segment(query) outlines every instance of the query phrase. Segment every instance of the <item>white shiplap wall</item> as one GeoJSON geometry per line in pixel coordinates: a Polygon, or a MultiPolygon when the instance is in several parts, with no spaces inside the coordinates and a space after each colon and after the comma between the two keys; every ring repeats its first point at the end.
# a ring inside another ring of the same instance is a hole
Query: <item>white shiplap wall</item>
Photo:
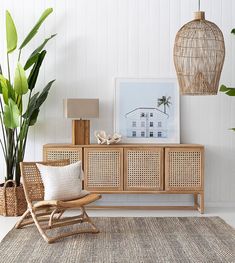
{"type": "MultiPolygon", "coordinates": [[[[4,39],[4,13],[6,9],[10,10],[18,29],[20,39],[27,33],[41,13],[47,7],[54,7],[54,13],[49,17],[30,46],[32,50],[46,37],[54,32],[58,33],[57,37],[48,44],[47,48],[48,52],[46,61],[41,72],[37,88],[41,89],[50,80],[55,78],[56,82],[44,107],[42,108],[38,123],[31,131],[27,151],[26,160],[40,160],[42,156],[42,145],[51,142],[71,142],[71,122],[63,118],[62,105],[63,98],[70,97],[100,97],[100,118],[92,121],[92,130],[103,129],[112,133],[113,125],[113,77],[175,77],[172,55],[173,44],[175,35],[180,26],[192,19],[192,14],[197,8],[197,0],[62,0],[58,1],[44,0],[1,0],[0,15],[0,39],[4,39]]],[[[206,203],[210,206],[235,206],[235,134],[227,129],[235,125],[235,99],[219,93],[219,96],[181,97],[181,143],[200,143],[206,145],[206,165],[205,169],[206,203]]],[[[235,39],[229,32],[235,25],[235,0],[202,0],[202,9],[206,11],[206,17],[210,20],[216,22],[224,34],[226,45],[226,58],[221,82],[235,86],[235,39]]],[[[190,201],[189,197],[147,196],[110,196],[107,202],[146,203],[150,204],[154,201],[160,201],[166,203],[180,200],[184,202],[190,201]]],[[[0,40],[0,62],[5,68],[5,44],[0,40]]],[[[28,56],[31,50],[27,48],[23,54],[23,59],[28,56]]],[[[3,175],[4,167],[1,156],[1,172],[3,175]]]]}

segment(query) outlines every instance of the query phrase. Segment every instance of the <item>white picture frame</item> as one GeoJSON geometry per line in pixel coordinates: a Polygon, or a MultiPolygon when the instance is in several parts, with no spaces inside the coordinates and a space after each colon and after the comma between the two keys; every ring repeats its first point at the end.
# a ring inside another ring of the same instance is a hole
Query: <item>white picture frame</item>
{"type": "Polygon", "coordinates": [[[114,81],[115,85],[114,92],[114,132],[122,135],[122,143],[180,143],[180,114],[179,87],[176,79],[162,78],[116,78],[114,81]]]}

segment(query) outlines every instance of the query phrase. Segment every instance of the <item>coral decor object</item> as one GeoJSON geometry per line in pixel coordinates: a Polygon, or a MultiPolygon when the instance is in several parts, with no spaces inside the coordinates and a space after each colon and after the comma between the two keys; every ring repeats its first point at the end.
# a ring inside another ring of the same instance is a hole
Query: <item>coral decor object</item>
{"type": "Polygon", "coordinates": [[[121,141],[122,136],[120,134],[116,133],[115,133],[111,136],[112,135],[107,135],[105,131],[101,130],[99,131],[95,131],[95,133],[94,134],[97,140],[98,144],[107,144],[107,145],[111,144],[115,144],[121,141]]]}

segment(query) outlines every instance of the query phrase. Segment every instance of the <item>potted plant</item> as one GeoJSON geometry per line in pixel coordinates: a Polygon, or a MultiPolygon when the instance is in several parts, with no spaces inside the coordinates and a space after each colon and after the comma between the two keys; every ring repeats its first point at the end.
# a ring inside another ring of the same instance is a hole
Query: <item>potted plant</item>
{"type": "MultiPolygon", "coordinates": [[[[227,87],[226,85],[221,85],[220,90],[220,91],[225,93],[226,95],[231,96],[235,96],[235,88],[231,87],[227,87]]],[[[232,29],[231,33],[235,35],[235,28],[233,29],[232,29]]],[[[231,128],[231,130],[235,131],[235,128],[231,128]]]]}
{"type": "Polygon", "coordinates": [[[7,64],[7,73],[3,72],[0,64],[0,124],[2,135],[0,142],[0,146],[2,150],[6,167],[5,183],[0,185],[0,214],[7,216],[17,216],[22,214],[26,209],[26,203],[22,186],[20,182],[20,169],[19,164],[24,158],[29,128],[35,124],[41,107],[47,97],[54,80],[49,82],[41,92],[34,92],[40,69],[46,54],[45,46],[48,41],[56,35],[52,35],[46,39],[34,50],[26,61],[22,65],[21,58],[21,54],[25,47],[33,38],[44,21],[53,10],[52,8],[47,8],[42,14],[37,22],[29,33],[18,47],[18,39],[16,27],[9,11],[6,11],[6,42],[7,50],[6,54],[7,64]],[[18,51],[18,57],[16,65],[12,69],[10,66],[10,56],[14,51],[18,51]]]}

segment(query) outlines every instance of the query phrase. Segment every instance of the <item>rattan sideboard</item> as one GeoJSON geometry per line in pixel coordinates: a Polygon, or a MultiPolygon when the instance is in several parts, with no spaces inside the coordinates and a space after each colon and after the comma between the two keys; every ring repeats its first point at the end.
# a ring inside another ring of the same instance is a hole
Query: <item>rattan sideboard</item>
{"type": "MultiPolygon", "coordinates": [[[[43,146],[43,157],[44,161],[63,159],[70,159],[71,163],[82,159],[85,177],[84,180],[84,188],[91,192],[107,194],[193,194],[194,200],[194,204],[190,206],[122,206],[122,208],[145,209],[196,209],[203,213],[204,211],[204,146],[193,144],[128,144],[106,145],[99,145],[95,144],[87,145],[55,144],[47,144],[43,146]]],[[[96,206],[95,208],[121,208],[114,206],[110,207],[102,206],[96,206]]]]}

